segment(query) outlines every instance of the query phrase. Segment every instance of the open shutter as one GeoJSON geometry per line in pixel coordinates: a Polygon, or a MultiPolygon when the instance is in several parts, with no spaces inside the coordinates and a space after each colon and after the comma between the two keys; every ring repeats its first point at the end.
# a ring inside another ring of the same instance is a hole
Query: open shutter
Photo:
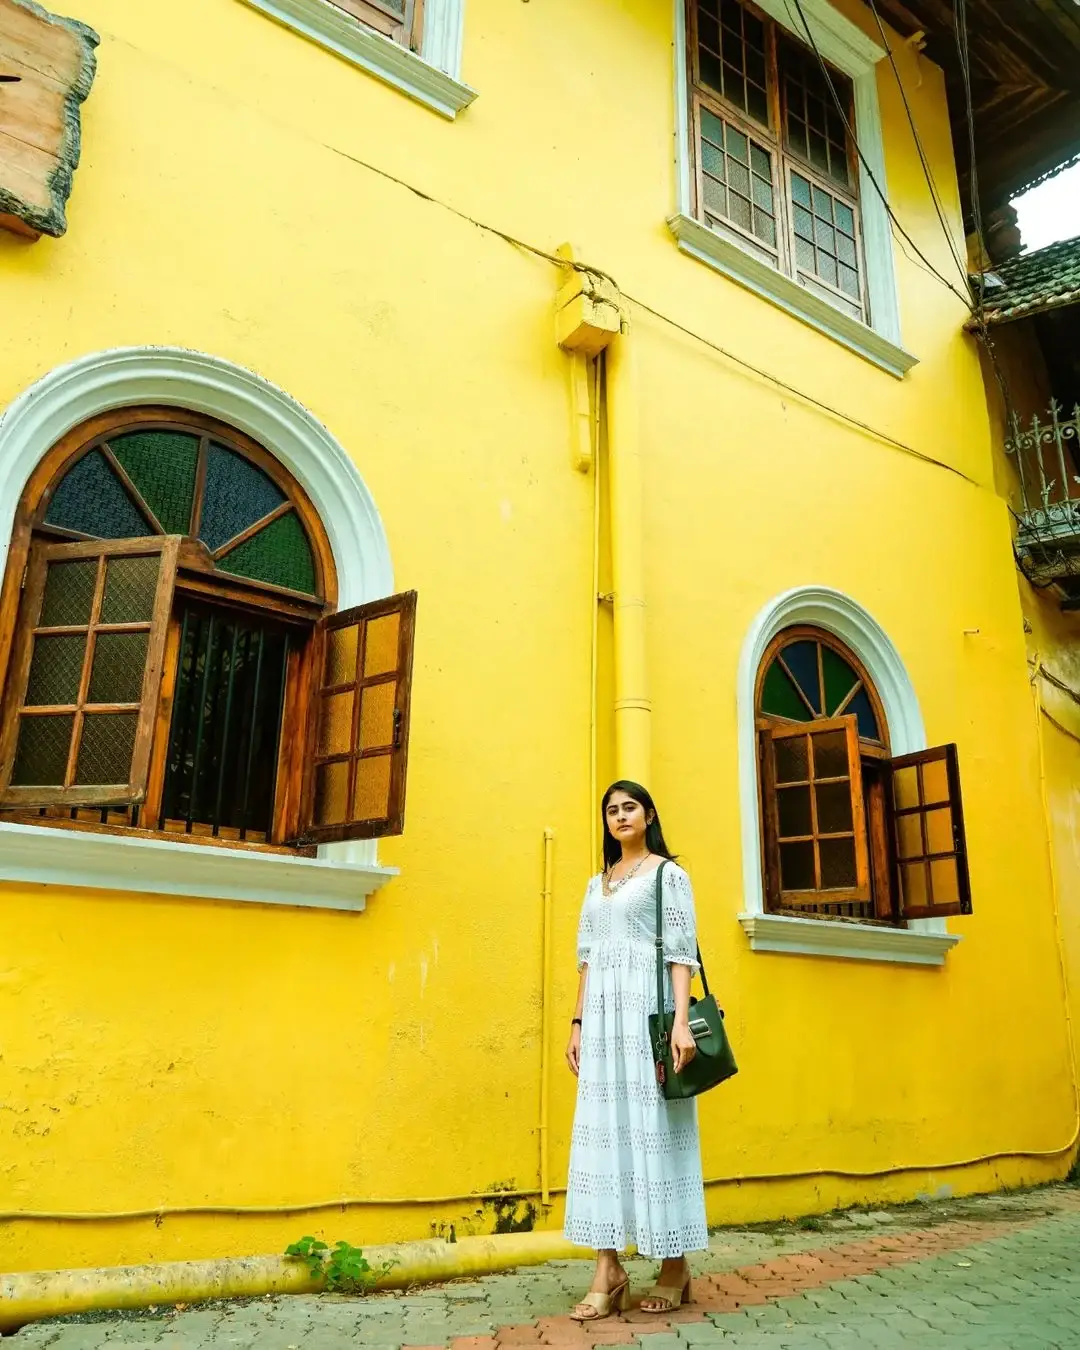
{"type": "Polygon", "coordinates": [[[771,908],[801,908],[869,901],[871,890],[857,718],[847,716],[804,723],[771,724],[763,733],[763,804],[766,816],[767,875],[771,908]]]}
{"type": "Polygon", "coordinates": [[[950,744],[895,758],[891,762],[893,831],[901,917],[908,919],[968,914],[972,909],[957,754],[955,745],[950,744]]]}
{"type": "Polygon", "coordinates": [[[29,563],[12,657],[0,746],[0,805],[22,807],[134,804],[144,800],[180,539],[172,535],[101,542],[37,545],[29,563]]]}
{"type": "Polygon", "coordinates": [[[325,617],[317,627],[318,650],[312,729],[305,783],[302,836],[317,842],[367,838],[402,832],[403,828],[416,593],[410,592],[325,617]]]}
{"type": "Polygon", "coordinates": [[[422,10],[423,0],[331,0],[332,4],[354,17],[370,28],[415,51],[419,51],[421,43],[422,10]]]}

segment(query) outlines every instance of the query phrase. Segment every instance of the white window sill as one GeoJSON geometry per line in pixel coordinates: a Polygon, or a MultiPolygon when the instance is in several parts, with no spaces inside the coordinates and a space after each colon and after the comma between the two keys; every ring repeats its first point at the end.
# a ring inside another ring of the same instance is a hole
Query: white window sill
{"type": "Polygon", "coordinates": [[[358,20],[324,0],[242,0],[280,23],[396,88],[415,100],[451,120],[477,97],[476,92],[435,65],[382,35],[367,28],[358,20]]]}
{"type": "Polygon", "coordinates": [[[739,915],[739,921],[748,937],[752,950],[929,966],[943,966],[947,952],[961,940],[959,934],[884,927],[772,914],[744,913],[739,915]]]}
{"type": "Polygon", "coordinates": [[[679,212],[668,218],[668,225],[681,250],[759,295],[897,378],[902,378],[917,362],[917,358],[869,326],[845,313],[821,297],[690,216],[679,212]]]}
{"type": "Polygon", "coordinates": [[[237,849],[0,821],[0,880],[122,892],[133,892],[352,911],[364,910],[367,897],[397,874],[397,869],[351,859],[349,845],[331,846],[324,858],[295,857],[237,849]]]}

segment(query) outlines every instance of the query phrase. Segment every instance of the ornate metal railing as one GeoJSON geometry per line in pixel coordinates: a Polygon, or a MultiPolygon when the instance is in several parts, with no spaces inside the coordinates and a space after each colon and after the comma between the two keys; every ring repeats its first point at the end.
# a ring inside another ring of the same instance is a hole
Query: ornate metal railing
{"type": "Polygon", "coordinates": [[[1051,401],[1048,417],[1036,414],[1023,424],[1015,414],[1011,417],[1005,442],[1006,452],[1015,462],[1019,484],[1017,544],[1021,566],[1030,579],[1043,584],[1062,578],[1080,576],[1080,406],[1074,406],[1070,417],[1059,403],[1051,401]]]}

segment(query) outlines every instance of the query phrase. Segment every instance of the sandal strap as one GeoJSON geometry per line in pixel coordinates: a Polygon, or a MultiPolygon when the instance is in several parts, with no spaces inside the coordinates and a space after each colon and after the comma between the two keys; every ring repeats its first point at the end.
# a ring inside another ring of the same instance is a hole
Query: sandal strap
{"type": "Polygon", "coordinates": [[[674,1310],[682,1305],[685,1286],[666,1286],[657,1284],[653,1286],[643,1298],[642,1302],[664,1302],[667,1306],[662,1309],[656,1310],[665,1312],[674,1310]]]}

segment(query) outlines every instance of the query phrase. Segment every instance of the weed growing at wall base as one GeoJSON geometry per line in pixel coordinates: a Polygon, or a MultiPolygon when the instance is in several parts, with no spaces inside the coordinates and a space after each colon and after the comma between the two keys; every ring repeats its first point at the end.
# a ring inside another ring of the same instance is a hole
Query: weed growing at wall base
{"type": "Polygon", "coordinates": [[[345,1294],[362,1295],[372,1291],[379,1276],[387,1274],[396,1265],[394,1261],[386,1261],[377,1269],[373,1268],[360,1249],[340,1239],[331,1249],[325,1242],[307,1235],[285,1248],[286,1257],[305,1262],[312,1277],[323,1282],[326,1291],[345,1294]]]}

